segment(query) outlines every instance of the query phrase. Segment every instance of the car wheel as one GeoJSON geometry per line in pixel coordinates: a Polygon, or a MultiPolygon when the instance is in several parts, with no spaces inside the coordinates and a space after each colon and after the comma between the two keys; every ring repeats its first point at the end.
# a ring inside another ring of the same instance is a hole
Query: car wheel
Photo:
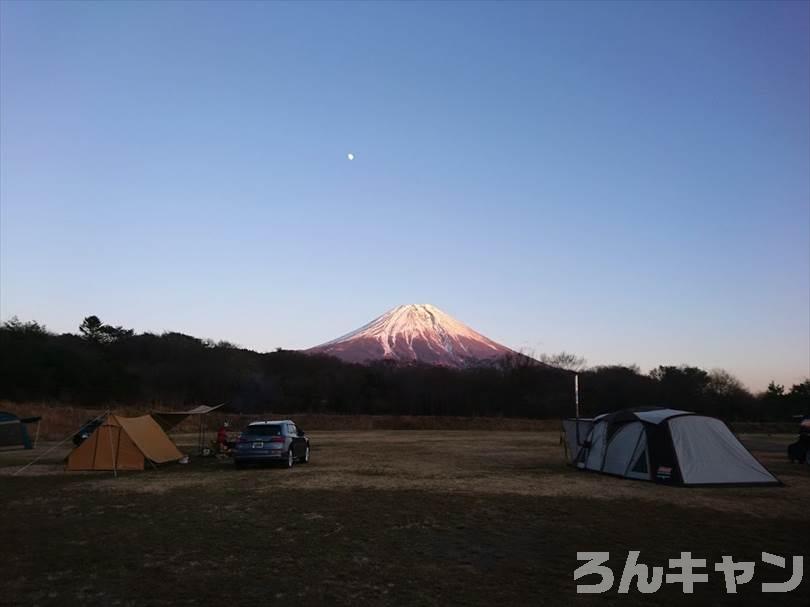
{"type": "Polygon", "coordinates": [[[305,464],[309,463],[310,459],[310,448],[307,444],[303,458],[299,462],[305,464]]]}
{"type": "Polygon", "coordinates": [[[292,446],[288,451],[287,458],[285,463],[285,467],[288,468],[292,468],[295,460],[293,451],[292,446]]]}

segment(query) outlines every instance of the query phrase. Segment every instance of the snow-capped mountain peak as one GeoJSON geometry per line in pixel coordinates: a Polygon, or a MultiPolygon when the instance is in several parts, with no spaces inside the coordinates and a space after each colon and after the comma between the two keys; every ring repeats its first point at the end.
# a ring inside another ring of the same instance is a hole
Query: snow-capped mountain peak
{"type": "Polygon", "coordinates": [[[461,367],[483,360],[490,360],[514,353],[510,349],[495,342],[470,328],[431,304],[409,304],[396,307],[356,330],[331,341],[307,350],[307,352],[329,354],[350,362],[365,362],[370,360],[391,359],[406,362],[415,361],[457,367],[461,367]]]}

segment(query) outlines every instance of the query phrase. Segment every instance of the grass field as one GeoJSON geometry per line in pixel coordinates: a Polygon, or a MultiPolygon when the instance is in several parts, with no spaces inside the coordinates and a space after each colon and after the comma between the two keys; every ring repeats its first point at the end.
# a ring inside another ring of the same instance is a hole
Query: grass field
{"type": "MultiPolygon", "coordinates": [[[[760,562],[761,551],[788,556],[810,553],[810,468],[788,464],[783,453],[790,435],[743,436],[758,456],[787,486],[773,488],[678,489],[578,472],[564,465],[557,432],[397,431],[312,432],[313,462],[290,470],[267,468],[239,470],[214,458],[192,458],[192,463],[114,477],[108,473],[63,473],[60,460],[67,451],[62,448],[21,475],[11,476],[21,462],[30,460],[31,451],[0,451],[0,553],[3,565],[0,587],[2,604],[39,605],[566,605],[810,605],[810,561],[802,587],[790,594],[770,595],[759,592],[762,581],[782,581],[790,576],[760,562]],[[640,550],[642,563],[665,566],[683,550],[715,563],[723,554],[758,562],[755,578],[735,595],[725,595],[721,574],[709,570],[709,583],[697,585],[695,595],[683,595],[679,585],[666,585],[654,595],[617,595],[618,580],[627,550],[640,550]],[[576,595],[573,577],[577,551],[609,551],[617,582],[606,595],[576,595]]],[[[179,436],[181,447],[194,437],[179,436]]]]}

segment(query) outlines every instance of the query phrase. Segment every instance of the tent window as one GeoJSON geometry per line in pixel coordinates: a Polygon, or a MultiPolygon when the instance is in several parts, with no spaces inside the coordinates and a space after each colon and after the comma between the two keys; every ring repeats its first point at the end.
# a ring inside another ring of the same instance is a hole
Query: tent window
{"type": "Polygon", "coordinates": [[[635,464],[632,469],[632,472],[644,474],[648,473],[647,462],[647,457],[646,450],[643,450],[639,456],[635,464]]]}

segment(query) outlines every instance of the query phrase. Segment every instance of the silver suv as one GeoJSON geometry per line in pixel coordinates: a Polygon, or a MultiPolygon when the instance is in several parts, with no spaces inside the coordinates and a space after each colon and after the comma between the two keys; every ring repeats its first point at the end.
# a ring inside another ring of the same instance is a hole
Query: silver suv
{"type": "Polygon", "coordinates": [[[241,468],[250,463],[265,463],[270,462],[281,463],[288,468],[292,468],[295,462],[302,463],[309,463],[310,457],[310,443],[303,430],[298,429],[292,420],[281,420],[279,421],[262,421],[250,423],[240,434],[233,453],[236,468],[241,468]]]}

